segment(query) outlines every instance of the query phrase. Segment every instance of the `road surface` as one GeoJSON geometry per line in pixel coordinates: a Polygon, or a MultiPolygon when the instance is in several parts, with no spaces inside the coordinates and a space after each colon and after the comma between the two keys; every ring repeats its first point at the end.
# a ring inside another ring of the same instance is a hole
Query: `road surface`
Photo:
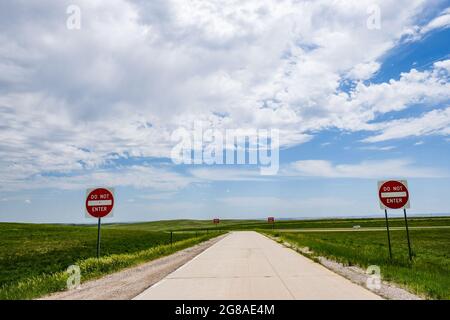
{"type": "Polygon", "coordinates": [[[380,297],[362,287],[355,284],[307,258],[256,232],[233,232],[169,275],[140,294],[135,299],[146,300],[172,299],[176,300],[205,299],[262,299],[266,300],[289,299],[381,299],[380,297]]]}

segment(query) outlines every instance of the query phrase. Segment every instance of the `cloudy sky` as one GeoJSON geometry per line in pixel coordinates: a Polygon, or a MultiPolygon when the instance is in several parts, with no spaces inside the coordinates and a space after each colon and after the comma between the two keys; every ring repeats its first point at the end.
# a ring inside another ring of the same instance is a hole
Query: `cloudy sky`
{"type": "Polygon", "coordinates": [[[117,201],[113,221],[135,221],[178,218],[235,218],[355,216],[381,214],[376,195],[377,179],[407,178],[410,186],[412,213],[450,213],[450,1],[430,0],[335,0],[134,0],[59,0],[7,0],[0,2],[0,221],[87,222],[83,209],[86,188],[94,186],[115,186],[117,201]],[[258,128],[280,130],[280,170],[276,176],[261,176],[257,167],[250,165],[177,165],[171,161],[172,133],[180,127],[190,128],[195,120],[215,129],[258,128]],[[74,19],[80,11],[79,29],[74,19]]]}

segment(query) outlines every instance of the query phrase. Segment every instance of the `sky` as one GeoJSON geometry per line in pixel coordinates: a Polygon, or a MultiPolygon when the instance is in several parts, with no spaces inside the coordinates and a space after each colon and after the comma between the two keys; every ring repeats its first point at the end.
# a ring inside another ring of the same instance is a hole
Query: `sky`
{"type": "MultiPolygon", "coordinates": [[[[310,218],[383,215],[377,199],[377,180],[407,179],[410,191],[411,214],[450,213],[450,1],[400,0],[383,1],[317,0],[153,0],[70,0],[0,1],[0,222],[95,223],[85,217],[84,204],[87,188],[102,186],[115,188],[115,214],[105,222],[143,221],[184,218],[198,219],[225,218],[310,218]],[[173,133],[182,128],[191,131],[196,120],[211,130],[251,129],[279,131],[279,169],[275,175],[261,175],[258,165],[178,164],[173,161],[173,133]]],[[[390,211],[394,217],[402,212],[390,211]]]]}

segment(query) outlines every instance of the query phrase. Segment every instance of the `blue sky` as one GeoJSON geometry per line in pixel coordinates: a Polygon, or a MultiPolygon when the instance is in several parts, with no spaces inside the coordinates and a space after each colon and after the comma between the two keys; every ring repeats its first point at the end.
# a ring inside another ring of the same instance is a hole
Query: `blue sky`
{"type": "Polygon", "coordinates": [[[84,217],[85,188],[96,186],[114,187],[116,191],[116,208],[111,222],[188,218],[278,218],[382,215],[377,200],[377,180],[395,178],[408,179],[411,197],[411,214],[450,213],[450,1],[374,1],[379,8],[378,27],[370,28],[366,23],[373,13],[373,1],[238,1],[192,1],[188,7],[182,0],[151,2],[115,0],[107,1],[16,2],[0,4],[0,201],[0,221],[84,223],[95,222],[84,217]],[[277,175],[261,176],[255,165],[176,165],[171,161],[172,133],[179,128],[189,128],[199,119],[210,129],[280,129],[280,168],[277,175]],[[67,7],[74,3],[80,10],[80,29],[67,28],[67,7]]]}

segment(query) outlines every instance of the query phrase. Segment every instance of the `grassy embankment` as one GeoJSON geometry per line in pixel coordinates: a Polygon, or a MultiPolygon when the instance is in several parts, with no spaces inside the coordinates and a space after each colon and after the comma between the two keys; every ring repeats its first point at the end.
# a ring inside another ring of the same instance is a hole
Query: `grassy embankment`
{"type": "Polygon", "coordinates": [[[102,229],[101,259],[96,259],[96,241],[97,231],[96,227],[86,226],[72,226],[0,223],[0,299],[29,299],[41,296],[52,292],[64,290],[69,274],[65,272],[70,265],[78,265],[81,270],[81,278],[82,282],[128,267],[164,256],[219,235],[215,232],[173,232],[173,245],[170,244],[170,233],[165,231],[151,231],[122,228],[117,229],[106,226],[102,229]]]}
{"type": "Polygon", "coordinates": [[[379,231],[369,232],[307,232],[309,233],[266,231],[266,233],[276,236],[281,241],[285,241],[299,247],[307,247],[315,253],[311,256],[324,256],[348,265],[357,265],[363,268],[373,265],[379,265],[383,279],[394,282],[403,286],[412,292],[428,298],[437,299],[450,299],[450,229],[430,229],[426,230],[411,230],[410,234],[414,256],[413,263],[409,262],[405,231],[391,231],[391,238],[393,253],[393,262],[389,261],[386,232],[379,231]]]}

